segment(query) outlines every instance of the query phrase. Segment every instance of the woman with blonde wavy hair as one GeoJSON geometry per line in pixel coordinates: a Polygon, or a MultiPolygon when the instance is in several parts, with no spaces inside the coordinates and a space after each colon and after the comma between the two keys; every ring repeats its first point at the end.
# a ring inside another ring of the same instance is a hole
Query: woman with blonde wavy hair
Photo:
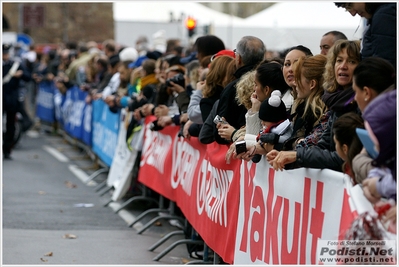
{"type": "Polygon", "coordinates": [[[284,148],[289,150],[294,149],[296,145],[300,144],[302,146],[315,145],[319,139],[322,131],[325,129],[325,125],[329,117],[329,113],[326,113],[327,108],[321,97],[324,93],[324,89],[322,86],[324,82],[323,73],[324,73],[327,60],[326,56],[320,54],[315,56],[305,57],[300,57],[294,64],[294,75],[296,86],[296,91],[297,97],[294,102],[292,110],[291,118],[293,122],[293,128],[294,134],[286,143],[284,148]]]}

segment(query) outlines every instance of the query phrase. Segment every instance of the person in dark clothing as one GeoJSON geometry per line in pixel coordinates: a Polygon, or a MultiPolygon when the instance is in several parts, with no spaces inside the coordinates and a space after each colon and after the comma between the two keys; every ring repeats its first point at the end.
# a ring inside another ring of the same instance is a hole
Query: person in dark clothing
{"type": "Polygon", "coordinates": [[[205,121],[209,114],[211,110],[213,105],[216,101],[216,100],[220,98],[221,93],[226,85],[225,80],[231,81],[233,73],[228,73],[228,66],[230,62],[234,61],[234,58],[227,56],[222,56],[215,59],[211,64],[205,83],[205,87],[202,91],[203,97],[200,101],[200,105],[201,113],[203,121],[205,121]]]}
{"type": "MultiPolygon", "coordinates": [[[[229,125],[233,127],[232,132],[236,129],[240,128],[246,124],[245,115],[247,111],[245,107],[237,103],[236,96],[236,84],[243,74],[255,69],[259,63],[263,61],[266,50],[266,48],[262,40],[253,36],[245,36],[238,42],[237,47],[234,51],[237,70],[233,75],[237,78],[233,82],[229,83],[221,93],[220,100],[217,109],[217,115],[224,118],[229,124],[223,124],[224,127],[229,127],[229,125]]],[[[215,141],[220,144],[230,144],[232,140],[224,140],[218,133],[218,128],[223,125],[219,124],[214,128],[215,141]]]]}
{"type": "Polygon", "coordinates": [[[358,112],[357,104],[354,100],[354,92],[352,88],[352,80],[354,70],[360,61],[360,41],[353,41],[341,40],[336,42],[329,53],[326,69],[324,75],[324,84],[325,92],[322,98],[328,108],[331,112],[327,126],[317,144],[311,147],[298,147],[296,151],[280,151],[272,150],[267,155],[267,159],[272,166],[278,170],[284,169],[286,165],[295,162],[295,164],[289,166],[295,168],[301,167],[322,169],[326,168],[338,171],[342,171],[343,160],[338,155],[335,150],[335,144],[333,138],[332,127],[337,118],[348,112],[358,112]]]}
{"type": "MultiPolygon", "coordinates": [[[[232,70],[229,74],[229,70],[228,66],[231,64],[234,64],[234,58],[230,56],[220,56],[213,60],[210,65],[208,74],[207,74],[203,89],[202,90],[203,97],[200,101],[199,105],[201,111],[202,121],[206,121],[216,101],[219,100],[221,94],[225,86],[233,79],[234,79],[232,70]]],[[[209,124],[200,124],[202,125],[196,135],[189,133],[193,136],[200,137],[200,142],[207,144],[214,141],[214,135],[213,130],[214,124],[213,122],[209,124]],[[204,130],[201,129],[205,126],[204,130]]]]}
{"type": "MultiPolygon", "coordinates": [[[[370,104],[380,95],[396,89],[396,76],[394,68],[387,60],[377,57],[371,57],[361,61],[354,71],[353,88],[355,92],[355,96],[354,98],[357,103],[360,110],[363,113],[368,105],[370,104]]],[[[358,155],[356,155],[352,161],[352,167],[354,174],[357,183],[362,183],[368,176],[369,171],[374,167],[372,165],[373,159],[364,148],[358,155]]]]}
{"type": "Polygon", "coordinates": [[[194,44],[194,49],[197,53],[196,52],[197,59],[201,62],[204,57],[209,55],[213,55],[217,53],[222,50],[225,50],[225,46],[222,40],[216,36],[212,35],[206,35],[197,38],[194,44]]]}
{"type": "Polygon", "coordinates": [[[353,16],[358,15],[367,19],[367,28],[362,39],[361,58],[363,59],[374,56],[380,57],[387,60],[396,68],[396,64],[397,46],[396,42],[397,38],[397,26],[396,3],[379,3],[344,2],[335,2],[335,6],[344,8],[353,16]]]}
{"type": "Polygon", "coordinates": [[[15,124],[15,120],[19,105],[18,99],[19,95],[19,84],[21,80],[26,81],[30,81],[30,74],[23,68],[19,62],[16,62],[10,59],[10,53],[11,46],[3,43],[2,48],[3,56],[2,75],[3,91],[2,95],[3,99],[3,114],[6,113],[6,131],[3,137],[3,155],[4,159],[11,159],[11,150],[14,144],[15,124]]]}

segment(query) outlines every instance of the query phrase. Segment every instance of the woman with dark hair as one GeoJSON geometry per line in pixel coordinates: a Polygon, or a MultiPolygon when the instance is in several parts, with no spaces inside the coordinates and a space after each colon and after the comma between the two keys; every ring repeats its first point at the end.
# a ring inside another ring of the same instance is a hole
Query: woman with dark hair
{"type": "Polygon", "coordinates": [[[206,56],[211,56],[217,53],[222,50],[225,50],[225,46],[222,40],[216,36],[212,35],[205,35],[207,36],[202,36],[197,38],[194,44],[194,48],[197,52],[197,57],[200,62],[201,62],[202,58],[206,56]]]}
{"type": "Polygon", "coordinates": [[[357,103],[361,112],[363,112],[366,105],[382,92],[388,91],[397,88],[395,87],[396,81],[396,76],[394,67],[386,60],[382,58],[376,57],[369,57],[371,58],[364,59],[356,68],[354,72],[353,85],[353,89],[355,92],[355,100],[357,103]]]}
{"type": "Polygon", "coordinates": [[[285,81],[290,88],[283,96],[282,99],[286,106],[287,110],[291,110],[291,106],[293,105],[294,99],[296,99],[295,80],[293,65],[300,57],[313,56],[309,48],[300,45],[289,48],[284,58],[284,63],[282,69],[285,81]]]}
{"type": "Polygon", "coordinates": [[[396,42],[397,38],[396,3],[384,3],[344,2],[335,2],[336,6],[345,8],[352,16],[358,15],[367,19],[367,28],[362,39],[362,43],[361,54],[362,60],[372,56],[377,56],[388,60],[396,69],[396,64],[397,46],[396,42]]]}
{"type": "Polygon", "coordinates": [[[355,156],[362,150],[363,146],[359,138],[356,133],[356,128],[360,128],[364,129],[364,124],[363,120],[360,115],[353,112],[350,112],[343,115],[334,122],[333,129],[333,136],[336,150],[338,155],[344,162],[342,169],[344,173],[348,174],[351,178],[354,185],[357,184],[353,170],[352,165],[352,161],[355,156]]]}
{"type": "Polygon", "coordinates": [[[272,62],[268,62],[259,65],[256,69],[255,74],[254,91],[251,97],[252,106],[246,114],[246,133],[249,134],[258,135],[260,130],[262,129],[261,122],[258,115],[261,103],[266,99],[270,97],[272,92],[276,90],[280,91],[282,96],[285,94],[289,87],[285,81],[281,68],[282,66],[278,63],[272,62]]]}

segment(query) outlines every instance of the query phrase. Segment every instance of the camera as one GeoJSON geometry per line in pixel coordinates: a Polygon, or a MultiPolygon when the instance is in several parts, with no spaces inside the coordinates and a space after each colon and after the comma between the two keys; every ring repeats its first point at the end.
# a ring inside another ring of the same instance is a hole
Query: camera
{"type": "Polygon", "coordinates": [[[213,121],[215,124],[222,123],[223,124],[227,124],[227,122],[218,115],[216,115],[213,121]]]}
{"type": "Polygon", "coordinates": [[[164,127],[158,125],[158,120],[153,121],[152,123],[150,123],[149,127],[151,131],[159,131],[163,129],[164,127]]]}
{"type": "Polygon", "coordinates": [[[167,87],[171,87],[172,86],[170,82],[172,82],[181,86],[184,88],[185,88],[185,78],[183,74],[180,73],[166,80],[166,85],[167,87]]]}
{"type": "Polygon", "coordinates": [[[246,141],[244,140],[242,141],[238,141],[235,146],[236,150],[236,154],[238,155],[247,151],[246,145],[246,141]]]}

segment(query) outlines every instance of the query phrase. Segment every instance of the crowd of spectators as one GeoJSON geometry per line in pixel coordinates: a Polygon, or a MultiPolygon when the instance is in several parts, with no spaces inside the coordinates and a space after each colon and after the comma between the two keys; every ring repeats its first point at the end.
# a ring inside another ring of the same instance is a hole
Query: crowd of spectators
{"type": "MultiPolygon", "coordinates": [[[[192,47],[183,47],[178,39],[166,40],[162,31],[155,33],[152,42],[141,36],[134,47],[123,47],[111,39],[99,44],[92,42],[75,44],[71,43],[57,49],[38,54],[30,77],[37,83],[47,80],[55,83],[60,92],[64,93],[74,84],[89,93],[86,102],[102,99],[114,113],[125,107],[133,113],[127,135],[132,134],[134,127],[141,124],[146,116],[153,115],[157,118],[150,129],[156,131],[172,125],[181,125],[180,136],[185,138],[198,137],[203,144],[217,143],[229,147],[226,157],[227,162],[236,159],[258,162],[266,159],[274,169],[279,170],[303,167],[334,170],[348,174],[354,184],[362,184],[365,195],[373,204],[383,199],[396,199],[396,3],[335,3],[339,7],[344,7],[352,16],[357,14],[369,20],[362,40],[349,40],[341,32],[331,31],[320,37],[320,54],[315,55],[306,47],[301,44],[288,48],[276,58],[267,58],[267,44],[255,36],[243,36],[234,48],[226,48],[222,40],[215,35],[209,35],[198,37],[192,47]],[[378,155],[374,158],[367,152],[356,133],[357,128],[365,129],[373,142],[378,155]],[[245,140],[246,152],[236,153],[236,143],[245,140]]],[[[396,204],[387,214],[386,219],[396,221],[396,204]]],[[[3,79],[6,74],[3,66],[3,79]]]]}

